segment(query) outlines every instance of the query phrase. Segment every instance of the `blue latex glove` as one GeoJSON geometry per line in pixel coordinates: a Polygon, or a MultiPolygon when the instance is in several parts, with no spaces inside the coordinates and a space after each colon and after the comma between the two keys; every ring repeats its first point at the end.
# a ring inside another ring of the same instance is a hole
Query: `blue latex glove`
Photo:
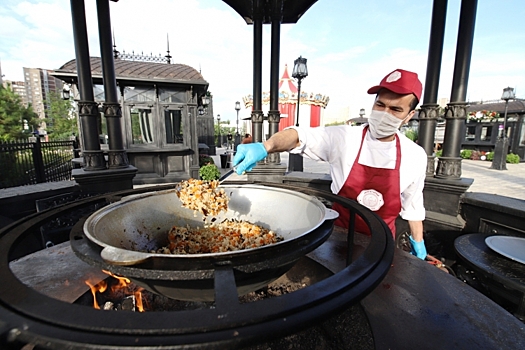
{"type": "Polygon", "coordinates": [[[233,166],[236,167],[236,174],[241,175],[247,171],[251,171],[255,167],[256,163],[264,159],[268,154],[263,144],[261,143],[252,143],[250,144],[241,144],[237,146],[237,151],[234,157],[233,162],[233,166]]]}
{"type": "Polygon", "coordinates": [[[409,240],[410,240],[412,248],[410,254],[415,255],[419,258],[423,260],[425,260],[425,259],[427,255],[427,251],[423,239],[421,242],[417,242],[410,236],[409,235],[409,240]]]}

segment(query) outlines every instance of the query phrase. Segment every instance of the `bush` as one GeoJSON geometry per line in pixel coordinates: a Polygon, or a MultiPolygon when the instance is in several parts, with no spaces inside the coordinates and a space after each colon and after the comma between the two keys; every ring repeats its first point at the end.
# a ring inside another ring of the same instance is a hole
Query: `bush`
{"type": "Polygon", "coordinates": [[[472,154],[472,150],[462,150],[460,153],[460,157],[464,159],[471,159],[472,154]]]}
{"type": "Polygon", "coordinates": [[[415,142],[417,141],[418,137],[418,133],[416,129],[407,129],[405,132],[405,136],[411,140],[415,142]]]}
{"type": "Polygon", "coordinates": [[[518,164],[520,160],[520,159],[519,155],[511,153],[506,155],[506,162],[509,163],[514,164],[518,164]]]}
{"type": "Polygon", "coordinates": [[[206,181],[216,180],[220,178],[221,174],[218,168],[215,164],[209,164],[202,166],[199,170],[199,175],[202,180],[208,180],[206,181]]]}
{"type": "Polygon", "coordinates": [[[481,154],[482,156],[481,152],[477,151],[472,151],[472,153],[470,159],[473,160],[480,160],[481,154]]]}
{"type": "Polygon", "coordinates": [[[208,164],[214,164],[214,162],[213,158],[207,155],[200,155],[199,160],[199,167],[201,167],[208,164]]]}
{"type": "Polygon", "coordinates": [[[435,156],[437,157],[441,157],[442,156],[442,152],[444,151],[441,150],[439,150],[435,152],[435,156]]]}
{"type": "Polygon", "coordinates": [[[486,154],[486,160],[489,161],[493,161],[494,156],[494,152],[489,152],[487,153],[486,154]]]}

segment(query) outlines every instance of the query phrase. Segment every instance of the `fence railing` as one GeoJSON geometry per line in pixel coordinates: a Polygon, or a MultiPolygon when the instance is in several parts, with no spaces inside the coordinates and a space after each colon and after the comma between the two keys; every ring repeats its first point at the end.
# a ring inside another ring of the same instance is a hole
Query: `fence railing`
{"type": "Polygon", "coordinates": [[[71,180],[72,160],[75,156],[75,151],[77,147],[75,140],[41,142],[40,138],[32,138],[32,140],[26,140],[10,142],[0,142],[0,188],[6,188],[48,182],[71,180]]]}

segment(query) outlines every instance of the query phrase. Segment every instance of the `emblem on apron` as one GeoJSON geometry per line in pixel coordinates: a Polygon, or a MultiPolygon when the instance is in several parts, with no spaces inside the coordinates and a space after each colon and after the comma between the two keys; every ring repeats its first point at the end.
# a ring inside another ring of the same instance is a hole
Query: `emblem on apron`
{"type": "Polygon", "coordinates": [[[364,206],[373,211],[379,210],[384,204],[383,195],[379,192],[375,190],[371,189],[367,189],[361,191],[357,198],[358,203],[364,206]]]}

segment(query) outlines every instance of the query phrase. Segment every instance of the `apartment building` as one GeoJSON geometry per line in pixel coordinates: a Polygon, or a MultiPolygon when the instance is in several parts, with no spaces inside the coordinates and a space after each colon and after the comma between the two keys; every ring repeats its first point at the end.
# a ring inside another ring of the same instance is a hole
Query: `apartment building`
{"type": "Polygon", "coordinates": [[[3,80],[3,87],[7,89],[7,88],[10,89],[21,98],[21,102],[26,108],[28,106],[28,102],[26,89],[25,82],[21,81],[20,81],[3,80]]]}
{"type": "MultiPolygon", "coordinates": [[[[46,111],[49,107],[48,99],[50,93],[60,91],[62,90],[62,81],[51,76],[51,71],[39,68],[29,68],[23,67],[25,83],[25,89],[27,97],[27,102],[31,104],[35,113],[42,119],[46,117],[46,111]]],[[[38,131],[42,134],[46,134],[45,130],[46,128],[45,122],[42,123],[38,131]]]]}

